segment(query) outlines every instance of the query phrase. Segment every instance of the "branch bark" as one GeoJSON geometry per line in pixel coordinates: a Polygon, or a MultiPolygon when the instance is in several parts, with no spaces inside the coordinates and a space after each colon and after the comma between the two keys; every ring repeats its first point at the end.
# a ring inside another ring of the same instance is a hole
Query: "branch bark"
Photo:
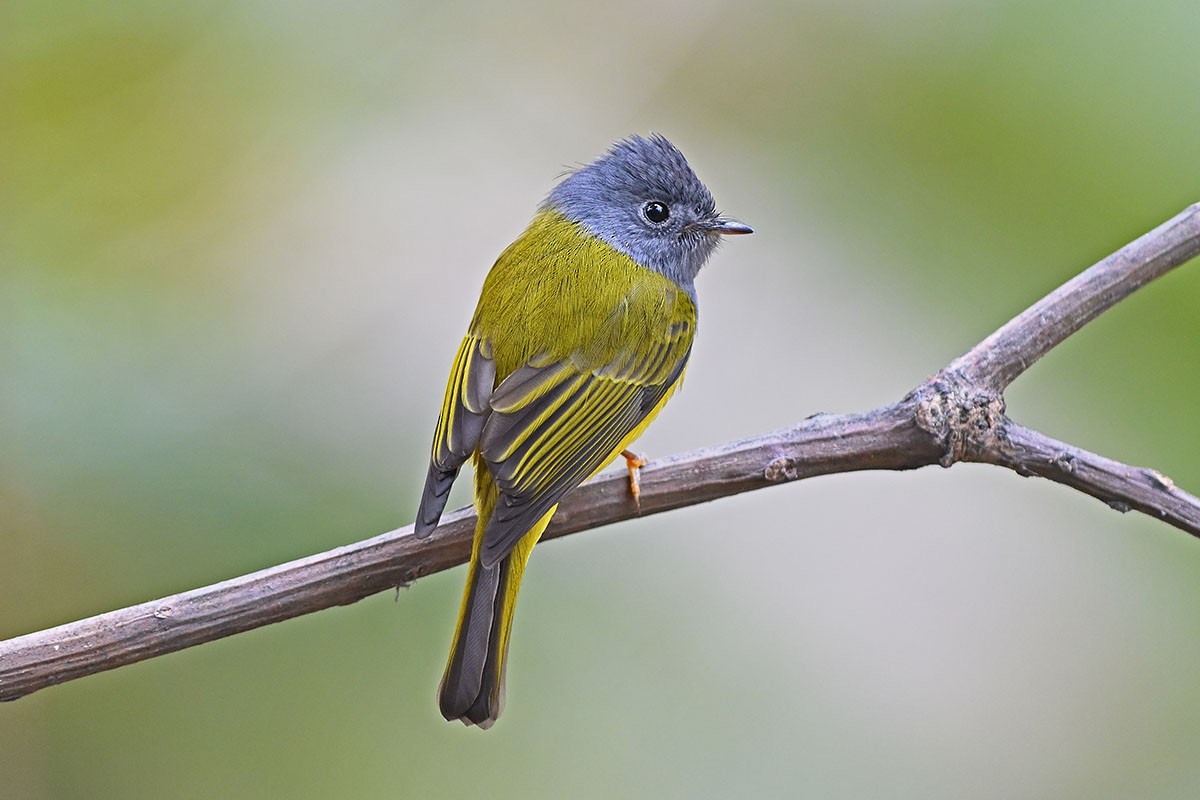
{"type": "MultiPolygon", "coordinates": [[[[898,402],[860,414],[814,416],[793,427],[652,462],[642,472],[640,509],[631,502],[625,472],[604,475],[569,494],[543,538],[555,538],[638,516],[644,516],[813,476],[870,469],[900,470],[970,461],[992,464],[1058,482],[1094,496],[1120,511],[1139,510],[1200,538],[1200,501],[1154,470],[1125,465],[1050,438],[1013,422],[1005,413],[1003,390],[1024,370],[1081,327],[1147,283],[1200,254],[1200,207],[1198,203],[1096,264],[1030,307],[898,402]]],[[[205,587],[0,642],[0,700],[13,700],[43,688],[362,598],[465,562],[469,557],[475,517],[469,508],[451,513],[428,539],[417,540],[410,525],[363,541],[205,587]]]]}

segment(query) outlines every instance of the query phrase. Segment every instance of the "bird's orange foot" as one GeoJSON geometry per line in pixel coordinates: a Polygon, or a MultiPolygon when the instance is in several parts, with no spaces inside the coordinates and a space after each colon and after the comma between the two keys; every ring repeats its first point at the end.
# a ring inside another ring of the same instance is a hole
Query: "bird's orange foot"
{"type": "Polygon", "coordinates": [[[629,476],[630,490],[635,504],[640,510],[640,469],[647,464],[647,459],[627,449],[622,451],[621,455],[625,458],[629,476]]]}

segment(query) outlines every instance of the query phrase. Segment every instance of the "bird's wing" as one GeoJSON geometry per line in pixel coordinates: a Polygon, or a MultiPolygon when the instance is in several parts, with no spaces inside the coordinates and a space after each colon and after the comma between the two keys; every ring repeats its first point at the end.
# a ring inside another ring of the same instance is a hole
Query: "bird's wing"
{"type": "Polygon", "coordinates": [[[436,527],[446,504],[451,487],[463,463],[477,448],[490,411],[489,401],[495,382],[496,369],[489,344],[478,337],[470,335],[464,338],[454,361],[434,435],[430,464],[416,519],[415,532],[417,536],[426,536],[436,527]]]}
{"type": "Polygon", "coordinates": [[[677,320],[665,338],[657,341],[640,340],[638,349],[628,349],[606,363],[590,366],[584,353],[553,361],[533,360],[515,370],[497,386],[490,399],[491,413],[484,425],[479,448],[500,491],[495,510],[484,531],[480,557],[485,567],[495,563],[509,553],[521,537],[567,493],[609,462],[661,405],[682,374],[690,352],[693,335],[692,324],[677,320]]]}

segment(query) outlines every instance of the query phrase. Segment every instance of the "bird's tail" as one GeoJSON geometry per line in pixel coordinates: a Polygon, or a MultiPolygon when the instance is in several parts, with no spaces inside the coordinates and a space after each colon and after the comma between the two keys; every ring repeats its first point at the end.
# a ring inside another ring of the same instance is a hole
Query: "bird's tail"
{"type": "Polygon", "coordinates": [[[514,609],[524,569],[530,554],[556,509],[552,508],[519,541],[510,553],[491,567],[482,566],[479,556],[484,526],[490,517],[496,491],[486,470],[477,465],[476,495],[479,518],[462,604],[448,662],[439,689],[439,706],[444,718],[487,729],[494,723],[503,709],[506,657],[514,609]]]}

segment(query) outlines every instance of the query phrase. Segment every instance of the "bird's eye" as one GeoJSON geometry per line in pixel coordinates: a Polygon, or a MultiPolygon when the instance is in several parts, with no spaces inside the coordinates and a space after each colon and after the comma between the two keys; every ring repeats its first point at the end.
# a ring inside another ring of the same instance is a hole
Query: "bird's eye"
{"type": "Polygon", "coordinates": [[[643,213],[647,220],[656,224],[660,224],[668,220],[670,215],[669,208],[664,203],[656,201],[652,201],[645,204],[643,208],[643,213]]]}

